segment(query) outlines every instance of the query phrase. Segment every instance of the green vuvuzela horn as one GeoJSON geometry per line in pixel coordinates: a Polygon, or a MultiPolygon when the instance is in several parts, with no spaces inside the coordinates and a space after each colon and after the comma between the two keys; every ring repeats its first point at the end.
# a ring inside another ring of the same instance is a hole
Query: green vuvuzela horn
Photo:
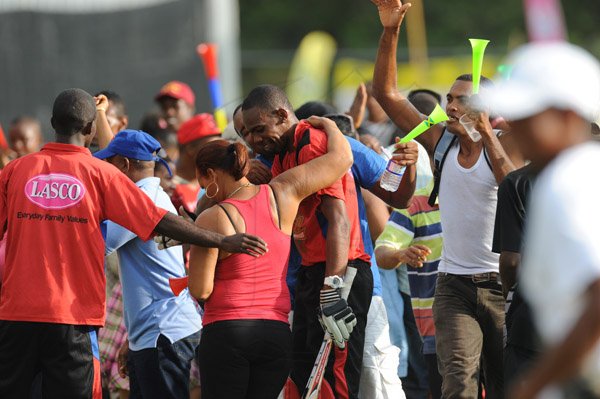
{"type": "Polygon", "coordinates": [[[449,119],[444,111],[438,103],[427,119],[423,121],[410,131],[405,137],[400,140],[400,143],[407,143],[426,131],[432,126],[447,120],[449,119]]]}
{"type": "Polygon", "coordinates": [[[473,60],[472,67],[472,94],[477,94],[479,91],[482,68],[484,55],[487,44],[491,41],[483,39],[477,39],[469,38],[472,48],[472,56],[473,60]]]}

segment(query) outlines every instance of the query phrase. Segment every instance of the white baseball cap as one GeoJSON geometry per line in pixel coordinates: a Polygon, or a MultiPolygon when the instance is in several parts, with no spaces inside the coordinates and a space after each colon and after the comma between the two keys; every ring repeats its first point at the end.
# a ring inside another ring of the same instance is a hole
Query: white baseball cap
{"type": "Polygon", "coordinates": [[[481,93],[483,100],[490,108],[492,112],[513,120],[520,120],[537,114],[551,108],[573,111],[590,122],[596,120],[600,113],[600,64],[597,59],[580,47],[564,42],[529,43],[514,51],[509,58],[507,64],[512,69],[509,79],[500,80],[499,84],[481,93]]]}

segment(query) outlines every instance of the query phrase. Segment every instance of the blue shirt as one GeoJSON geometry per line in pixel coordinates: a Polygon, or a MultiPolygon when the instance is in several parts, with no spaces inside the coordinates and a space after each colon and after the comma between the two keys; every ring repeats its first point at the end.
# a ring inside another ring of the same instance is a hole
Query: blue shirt
{"type": "MultiPolygon", "coordinates": [[[[194,302],[186,288],[179,296],[174,296],[169,285],[169,278],[182,277],[186,275],[181,247],[177,246],[164,250],[159,250],[155,242],[151,240],[144,242],[133,233],[117,224],[109,221],[106,225],[106,247],[105,251],[107,255],[117,250],[120,262],[120,276],[123,289],[124,319],[128,333],[130,350],[138,350],[155,347],[160,333],[173,343],[194,333],[201,329],[201,319],[194,302]]],[[[168,196],[160,186],[160,179],[155,177],[147,177],[135,183],[157,206],[175,214],[176,211],[168,196]]]]}
{"type": "Polygon", "coordinates": [[[387,165],[386,161],[376,153],[358,141],[354,139],[347,137],[353,153],[354,162],[351,168],[355,181],[358,200],[358,207],[363,243],[365,251],[371,258],[371,269],[373,276],[373,296],[382,296],[382,288],[379,271],[374,254],[374,250],[369,229],[365,205],[360,188],[369,189],[378,182],[384,172],[387,165]]]}

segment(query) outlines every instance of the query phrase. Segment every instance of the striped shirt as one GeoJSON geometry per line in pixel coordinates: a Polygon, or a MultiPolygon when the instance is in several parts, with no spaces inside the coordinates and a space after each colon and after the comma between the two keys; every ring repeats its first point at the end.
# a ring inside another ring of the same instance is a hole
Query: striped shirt
{"type": "Polygon", "coordinates": [[[427,186],[416,191],[411,206],[405,210],[394,210],[383,232],[377,240],[376,247],[385,246],[398,250],[404,249],[417,244],[426,246],[432,250],[422,268],[408,268],[404,265],[399,265],[400,269],[407,270],[413,309],[417,326],[424,340],[423,353],[428,354],[435,353],[435,331],[432,313],[438,266],[441,257],[442,247],[442,233],[439,209],[437,204],[433,207],[429,206],[428,201],[429,195],[433,186],[433,180],[427,186]]]}

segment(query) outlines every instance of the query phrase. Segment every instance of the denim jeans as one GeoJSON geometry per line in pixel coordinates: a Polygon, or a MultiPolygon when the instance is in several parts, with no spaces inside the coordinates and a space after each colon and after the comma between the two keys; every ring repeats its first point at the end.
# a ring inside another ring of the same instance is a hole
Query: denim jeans
{"type": "Polygon", "coordinates": [[[200,340],[200,331],[173,343],[163,335],[159,336],[156,348],[143,349],[139,351],[129,351],[128,365],[130,384],[130,399],[149,399],[153,398],[160,399],[175,399],[189,397],[189,384],[191,363],[200,340]]]}
{"type": "Polygon", "coordinates": [[[503,399],[503,348],[504,302],[500,283],[493,281],[478,281],[466,276],[459,276],[439,273],[438,277],[433,308],[433,314],[436,331],[436,346],[439,370],[442,377],[442,396],[446,399],[477,399],[480,371],[480,363],[483,367],[487,399],[503,399]]]}

